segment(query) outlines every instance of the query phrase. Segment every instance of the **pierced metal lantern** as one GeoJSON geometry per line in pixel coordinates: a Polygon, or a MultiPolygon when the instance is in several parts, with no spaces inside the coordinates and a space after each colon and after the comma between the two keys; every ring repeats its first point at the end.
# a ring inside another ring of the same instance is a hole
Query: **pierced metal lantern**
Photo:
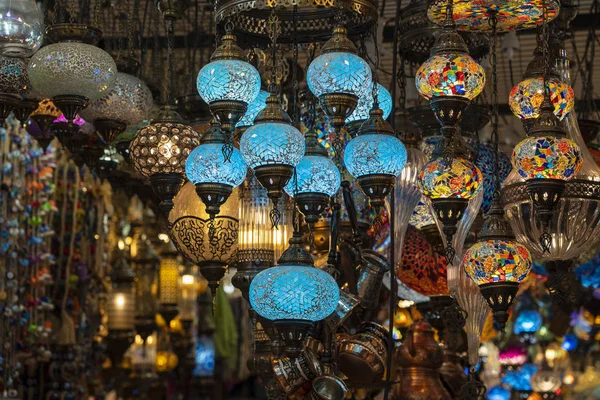
{"type": "Polygon", "coordinates": [[[483,296],[492,310],[495,321],[502,330],[509,318],[508,310],[512,304],[517,293],[519,284],[528,274],[532,265],[532,258],[526,247],[516,241],[512,229],[504,216],[504,211],[497,197],[492,204],[491,208],[486,215],[486,219],[476,242],[464,255],[463,262],[467,274],[479,287],[483,296]]]}
{"type": "Polygon", "coordinates": [[[292,179],[285,188],[286,193],[294,198],[299,210],[305,217],[306,222],[312,225],[317,222],[329,204],[330,198],[338,192],[341,184],[341,176],[337,167],[328,157],[327,150],[317,141],[317,133],[312,129],[306,133],[306,150],[305,155],[296,167],[296,174],[295,179],[292,179]]]}
{"type": "Polygon", "coordinates": [[[167,215],[173,207],[173,199],[185,181],[184,170],[186,161],[192,150],[198,146],[200,137],[192,128],[185,124],[182,118],[175,110],[175,106],[165,105],[149,125],[139,130],[130,144],[129,149],[132,164],[141,175],[150,179],[154,192],[160,200],[160,207],[167,215]]]}

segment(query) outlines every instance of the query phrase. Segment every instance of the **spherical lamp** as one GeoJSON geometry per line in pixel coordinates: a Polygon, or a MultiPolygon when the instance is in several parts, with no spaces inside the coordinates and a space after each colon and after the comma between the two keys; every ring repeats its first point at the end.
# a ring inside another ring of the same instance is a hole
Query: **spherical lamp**
{"type": "Polygon", "coordinates": [[[197,86],[198,92],[204,101],[209,104],[210,111],[226,133],[231,134],[234,128],[247,111],[248,105],[252,103],[259,94],[261,81],[259,73],[256,68],[245,60],[241,50],[236,43],[236,37],[228,30],[222,39],[222,43],[211,56],[211,62],[203,67],[200,71],[197,78],[197,86]]]}
{"type": "Polygon", "coordinates": [[[213,218],[219,213],[220,207],[229,197],[234,187],[239,186],[244,180],[248,169],[239,150],[234,148],[229,161],[226,163],[222,148],[225,143],[225,139],[217,122],[213,121],[212,127],[204,133],[200,141],[200,145],[193,150],[187,159],[185,170],[187,178],[196,186],[197,193],[206,206],[206,212],[213,218]]]}
{"type": "Polygon", "coordinates": [[[321,215],[329,204],[329,199],[338,192],[341,184],[341,176],[339,170],[335,165],[328,157],[327,151],[323,146],[318,143],[316,132],[311,129],[306,134],[306,152],[304,156],[296,167],[296,177],[289,182],[285,189],[286,193],[295,198],[298,209],[305,217],[306,222],[312,225],[318,221],[321,215]]]}
{"type": "MultiPolygon", "coordinates": [[[[319,100],[321,106],[325,113],[331,118],[331,122],[338,136],[347,118],[357,106],[359,98],[363,96],[372,84],[372,74],[368,63],[358,55],[357,49],[347,36],[347,29],[338,25],[334,30],[332,38],[323,45],[320,55],[310,63],[307,73],[307,83],[310,90],[319,100]]],[[[336,142],[336,152],[341,153],[342,149],[340,143],[336,142]]]]}
{"type": "Polygon", "coordinates": [[[528,274],[532,265],[532,258],[526,247],[517,242],[508,221],[504,218],[504,212],[497,196],[489,211],[476,243],[464,254],[463,263],[466,273],[479,287],[483,296],[492,310],[495,321],[502,330],[509,318],[508,310],[512,304],[517,293],[519,284],[528,274]]]}
{"type": "Polygon", "coordinates": [[[118,70],[114,86],[100,98],[91,102],[89,106],[81,112],[81,116],[88,122],[92,122],[107,144],[112,143],[117,136],[125,130],[127,126],[135,125],[148,118],[153,105],[153,99],[151,91],[143,81],[133,75],[137,69],[137,63],[133,60],[117,60],[118,70]]]}
{"type": "MultiPolygon", "coordinates": [[[[357,105],[353,112],[345,120],[346,125],[349,132],[352,137],[355,137],[362,123],[368,119],[370,115],[370,111],[373,107],[373,97],[372,84],[368,88],[364,90],[361,96],[359,97],[357,105]]],[[[391,112],[392,108],[392,99],[388,90],[381,84],[377,83],[377,94],[379,105],[383,112],[383,119],[387,119],[391,112]]]]}
{"type": "Polygon", "coordinates": [[[258,115],[266,106],[266,101],[269,96],[269,92],[264,90],[260,90],[258,96],[248,105],[247,110],[243,117],[239,121],[236,125],[236,129],[243,131],[248,127],[253,125],[255,119],[258,115]]]}
{"type": "Polygon", "coordinates": [[[263,318],[273,321],[278,330],[279,335],[286,345],[286,352],[294,354],[301,352],[303,342],[313,324],[326,318],[335,311],[340,297],[339,289],[334,278],[322,270],[314,268],[312,256],[303,246],[301,234],[295,232],[290,241],[290,246],[283,254],[276,267],[268,268],[257,274],[252,281],[249,292],[250,303],[254,310],[263,318]]]}
{"type": "Polygon", "coordinates": [[[32,56],[40,47],[43,41],[44,15],[39,3],[34,0],[25,0],[21,1],[10,1],[4,2],[0,7],[0,22],[3,28],[0,33],[0,53],[4,56],[23,59],[32,56]]]}
{"type": "MultiPolygon", "coordinates": [[[[22,59],[3,56],[0,56],[0,121],[4,121],[9,116],[12,111],[19,109],[23,97],[27,95],[31,88],[27,71],[27,64],[22,59]]],[[[31,112],[36,108],[37,102],[31,103],[27,109],[31,112]]],[[[20,115],[19,120],[24,124],[23,116],[20,115]]]]}
{"type": "Polygon", "coordinates": [[[100,98],[113,87],[116,79],[117,67],[111,56],[103,50],[94,45],[101,37],[101,31],[86,25],[72,24],[57,24],[48,28],[47,34],[54,43],[44,47],[34,54],[29,62],[28,68],[29,76],[33,88],[43,96],[52,98],[57,107],[61,109],[68,121],[73,121],[78,113],[92,101],[100,98]]]}
{"type": "Polygon", "coordinates": [[[257,179],[268,190],[268,196],[273,203],[272,219],[273,225],[277,225],[280,215],[277,205],[285,187],[291,179],[295,167],[303,157],[306,147],[301,132],[293,126],[289,117],[281,107],[276,96],[271,94],[267,100],[267,106],[255,119],[255,124],[247,129],[242,136],[240,142],[240,150],[247,165],[252,168],[257,179]]]}
{"type": "Polygon", "coordinates": [[[184,124],[183,119],[175,110],[175,106],[165,105],[151,123],[138,131],[129,146],[131,161],[135,169],[143,176],[150,179],[154,191],[160,200],[160,208],[167,214],[173,206],[173,198],[182,186],[185,180],[183,173],[186,161],[192,150],[199,145],[199,134],[190,127],[184,124]]]}
{"type": "Polygon", "coordinates": [[[358,136],[352,139],[347,145],[344,155],[344,162],[349,173],[357,179],[364,193],[368,196],[373,207],[380,207],[384,205],[386,196],[390,193],[394,185],[396,177],[400,175],[406,163],[407,157],[406,149],[400,140],[395,136],[393,128],[383,118],[383,112],[375,103],[375,107],[371,110],[369,119],[359,129],[358,136]]]}

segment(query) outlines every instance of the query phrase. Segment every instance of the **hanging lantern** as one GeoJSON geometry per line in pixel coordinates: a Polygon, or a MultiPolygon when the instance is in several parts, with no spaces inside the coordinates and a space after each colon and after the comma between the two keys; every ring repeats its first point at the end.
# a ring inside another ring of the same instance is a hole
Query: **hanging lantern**
{"type": "Polygon", "coordinates": [[[293,174],[294,168],[300,162],[305,151],[305,143],[299,130],[293,126],[289,117],[281,107],[276,96],[272,94],[267,100],[267,106],[255,119],[255,124],[244,132],[240,141],[240,150],[247,165],[252,168],[257,179],[267,190],[274,207],[271,214],[272,225],[277,225],[280,218],[280,213],[277,207],[278,202],[282,195],[284,187],[288,184],[293,174]]]}
{"type": "MultiPolygon", "coordinates": [[[[4,123],[12,111],[17,109],[21,104],[23,97],[27,95],[31,89],[27,72],[27,64],[22,59],[3,56],[0,56],[0,123],[4,123]]],[[[1,51],[1,42],[0,49],[1,51]]]]}
{"type": "Polygon", "coordinates": [[[516,319],[514,324],[513,331],[516,335],[532,335],[536,334],[543,324],[543,320],[541,315],[538,311],[534,310],[524,310],[519,313],[516,319]]]}
{"type": "Polygon", "coordinates": [[[30,57],[39,49],[42,44],[43,38],[44,15],[39,3],[34,0],[15,1],[4,2],[0,8],[0,22],[3,28],[0,34],[0,53],[4,56],[18,58],[25,58],[30,57]]]}
{"type": "Polygon", "coordinates": [[[349,173],[358,180],[362,190],[369,198],[372,206],[378,208],[384,205],[386,196],[391,192],[397,176],[399,176],[406,163],[407,157],[406,149],[400,140],[396,138],[393,128],[383,118],[383,112],[376,103],[371,111],[369,119],[361,126],[357,137],[353,139],[347,144],[344,155],[344,162],[349,173]]]}
{"type": "Polygon", "coordinates": [[[207,281],[214,295],[221,279],[224,275],[231,260],[237,249],[239,228],[238,215],[238,196],[235,192],[220,208],[220,213],[213,219],[206,213],[204,205],[198,197],[193,183],[187,182],[174,199],[174,206],[169,215],[170,231],[170,236],[176,246],[183,256],[198,267],[202,275],[207,281]]]}
{"type": "Polygon", "coordinates": [[[213,219],[219,212],[220,206],[226,202],[232,192],[233,188],[241,185],[246,176],[247,168],[241,153],[237,148],[233,148],[229,162],[226,162],[222,150],[225,140],[218,124],[213,120],[211,128],[204,133],[200,141],[200,145],[193,150],[187,159],[185,169],[187,178],[195,185],[197,194],[206,206],[206,211],[213,219]]]}
{"type": "Polygon", "coordinates": [[[62,114],[50,99],[44,99],[39,103],[37,108],[33,111],[27,124],[27,131],[37,141],[40,146],[45,151],[50,143],[54,138],[50,128],[52,123],[62,114]]]}
{"type": "Polygon", "coordinates": [[[446,236],[446,256],[449,263],[453,262],[455,251],[452,247],[452,238],[457,232],[457,226],[469,204],[469,200],[475,197],[482,180],[481,172],[474,164],[461,158],[455,158],[448,161],[444,158],[438,158],[425,166],[419,175],[419,183],[422,193],[430,200],[437,219],[443,224],[443,232],[446,236]]]}
{"type": "Polygon", "coordinates": [[[236,125],[236,130],[240,132],[240,137],[246,129],[254,124],[254,120],[258,115],[266,106],[266,101],[270,94],[264,90],[260,90],[258,95],[252,102],[248,104],[247,110],[243,117],[239,121],[236,125]]]}
{"type": "Polygon", "coordinates": [[[170,239],[160,254],[161,259],[158,280],[158,290],[159,312],[168,327],[170,323],[178,314],[179,294],[180,289],[179,284],[179,268],[180,264],[178,260],[178,253],[170,239]]]}
{"type": "Polygon", "coordinates": [[[253,280],[250,286],[249,296],[251,305],[256,312],[265,319],[273,321],[279,333],[280,338],[286,345],[286,351],[292,354],[298,354],[302,349],[302,345],[310,328],[317,322],[324,319],[335,311],[340,297],[339,289],[333,277],[321,270],[314,267],[312,257],[304,247],[301,234],[295,232],[290,241],[290,246],[279,259],[278,266],[261,271],[253,280]]]}
{"type": "Polygon", "coordinates": [[[179,307],[178,305],[179,313],[179,317],[186,331],[188,333],[197,313],[196,310],[196,302],[198,294],[198,287],[199,283],[197,277],[197,272],[195,267],[186,266],[181,276],[179,286],[180,286],[179,307]]]}
{"type": "Polygon", "coordinates": [[[347,38],[347,28],[338,25],[334,30],[332,38],[325,43],[321,49],[321,54],[310,63],[307,73],[307,83],[310,90],[319,100],[321,107],[330,118],[337,135],[340,135],[340,130],[343,126],[346,119],[357,106],[359,98],[372,86],[372,75],[371,70],[367,62],[357,55],[358,51],[352,42],[347,38]]]}
{"type": "Polygon", "coordinates": [[[101,32],[97,29],[86,25],[76,24],[57,24],[50,26],[47,30],[47,35],[55,43],[44,47],[34,54],[29,62],[28,69],[29,75],[33,88],[43,96],[51,98],[56,105],[65,115],[68,122],[72,122],[78,113],[91,102],[100,98],[113,87],[116,79],[117,67],[111,56],[107,53],[94,45],[101,39],[101,32]]]}
{"type": "Polygon", "coordinates": [[[552,112],[552,105],[547,95],[541,108],[541,114],[530,131],[530,136],[523,140],[515,147],[512,158],[514,167],[527,182],[527,189],[533,202],[536,214],[543,227],[543,231],[540,237],[540,243],[544,252],[549,252],[552,238],[549,232],[553,211],[565,189],[566,182],[574,178],[582,165],[582,159],[579,147],[576,143],[565,137],[565,133],[552,112]]]}
{"type": "Polygon", "coordinates": [[[123,255],[119,255],[114,262],[111,277],[112,286],[106,308],[108,319],[107,326],[109,333],[107,342],[108,346],[108,352],[113,368],[119,365],[126,350],[133,341],[134,334],[135,298],[135,294],[133,284],[135,277],[134,272],[130,269],[128,261],[123,255]]]}
{"type": "Polygon", "coordinates": [[[174,106],[166,105],[161,107],[160,113],[153,119],[149,125],[139,130],[129,145],[132,164],[141,175],[150,179],[154,192],[160,200],[160,207],[167,215],[173,206],[173,199],[185,181],[183,173],[186,161],[192,150],[198,146],[200,137],[192,128],[186,125],[181,117],[175,110],[174,106]]]}
{"type": "Polygon", "coordinates": [[[498,199],[495,199],[487,216],[477,241],[464,255],[463,263],[467,274],[479,287],[483,296],[492,310],[495,321],[502,330],[509,318],[508,310],[512,304],[517,293],[519,284],[527,275],[531,269],[532,259],[530,254],[526,247],[517,242],[511,228],[504,216],[504,212],[498,199]]]}
{"type": "Polygon", "coordinates": [[[222,39],[222,43],[211,56],[211,62],[203,67],[198,74],[197,83],[198,92],[204,101],[209,104],[210,110],[214,117],[220,124],[225,133],[232,134],[235,126],[246,113],[248,105],[252,103],[259,94],[261,81],[259,73],[254,66],[247,62],[236,42],[236,38],[228,28],[222,39]]]}
{"type": "MultiPolygon", "coordinates": [[[[345,121],[348,131],[352,137],[355,137],[360,127],[370,116],[370,111],[373,107],[374,100],[373,97],[372,83],[360,96],[356,107],[352,113],[347,117],[345,121]]],[[[377,95],[379,106],[383,112],[383,119],[387,121],[392,109],[392,99],[390,94],[386,88],[377,82],[377,95]]]]}
{"type": "Polygon", "coordinates": [[[339,170],[335,165],[328,157],[327,150],[318,143],[316,132],[311,128],[306,134],[306,151],[304,156],[296,167],[296,174],[295,179],[292,179],[285,188],[286,193],[294,198],[299,210],[305,217],[306,222],[312,225],[318,221],[321,215],[329,204],[330,198],[338,192],[341,184],[341,178],[339,170]]]}
{"type": "Polygon", "coordinates": [[[140,65],[134,59],[117,59],[118,70],[114,86],[110,89],[100,98],[91,102],[89,106],[81,112],[81,116],[88,122],[92,122],[107,144],[111,143],[129,126],[137,124],[148,118],[153,105],[153,99],[151,91],[143,81],[134,76],[140,65]]]}
{"type": "Polygon", "coordinates": [[[251,282],[260,271],[272,267],[287,247],[288,242],[292,234],[292,211],[293,203],[286,194],[280,201],[283,209],[282,216],[278,229],[273,229],[269,221],[269,200],[267,192],[252,174],[251,174],[241,188],[240,195],[239,219],[240,223],[238,245],[236,256],[236,265],[237,271],[232,280],[232,284],[241,291],[245,299],[249,301],[248,293],[251,282]]]}

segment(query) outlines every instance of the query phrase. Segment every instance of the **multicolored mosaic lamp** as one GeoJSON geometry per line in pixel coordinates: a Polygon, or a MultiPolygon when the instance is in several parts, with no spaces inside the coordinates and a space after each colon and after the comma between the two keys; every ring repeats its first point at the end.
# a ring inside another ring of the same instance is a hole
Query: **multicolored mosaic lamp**
{"type": "Polygon", "coordinates": [[[286,345],[286,353],[297,354],[303,349],[302,345],[310,328],[317,322],[326,318],[335,311],[340,297],[340,291],[334,278],[324,271],[313,267],[313,259],[309,252],[304,248],[301,234],[296,231],[290,241],[290,246],[279,259],[278,266],[266,269],[259,273],[252,281],[249,291],[250,305],[263,318],[273,321],[278,331],[279,336],[286,345]]]}
{"type": "Polygon", "coordinates": [[[259,73],[254,66],[246,61],[241,49],[236,43],[236,37],[232,33],[231,29],[228,29],[222,39],[222,43],[211,56],[211,62],[203,67],[200,71],[197,78],[197,86],[198,92],[204,101],[209,104],[209,108],[214,117],[220,124],[225,133],[232,134],[235,126],[246,113],[248,105],[252,103],[259,94],[261,81],[259,73]]]}
{"type": "Polygon", "coordinates": [[[305,155],[296,167],[296,177],[289,182],[285,189],[286,193],[294,198],[299,211],[303,214],[307,223],[312,224],[316,223],[329,204],[329,199],[337,193],[341,184],[341,175],[336,165],[328,157],[327,151],[322,145],[318,143],[317,134],[314,129],[309,129],[305,136],[306,140],[306,150],[305,155]]]}
{"type": "MultiPolygon", "coordinates": [[[[358,55],[357,48],[347,36],[347,29],[338,25],[334,30],[332,38],[323,45],[321,53],[309,66],[306,77],[309,89],[318,99],[324,111],[329,117],[338,137],[346,119],[356,108],[360,97],[371,87],[372,73],[368,63],[358,55]]],[[[337,154],[336,157],[341,157],[343,144],[339,138],[333,144],[337,154]]]]}
{"type": "Polygon", "coordinates": [[[349,173],[358,180],[362,190],[369,198],[372,206],[378,208],[384,205],[386,196],[390,193],[394,185],[396,177],[400,175],[406,163],[407,153],[403,144],[395,135],[393,128],[383,118],[383,112],[375,101],[374,107],[370,112],[370,117],[360,128],[357,136],[348,143],[344,155],[344,163],[349,173]]]}
{"type": "Polygon", "coordinates": [[[232,192],[233,188],[242,184],[246,176],[247,168],[241,153],[234,147],[228,163],[221,150],[226,141],[218,123],[213,120],[211,127],[202,136],[199,146],[194,149],[187,158],[185,169],[187,178],[195,185],[197,194],[206,206],[206,212],[213,220],[220,210],[220,206],[226,202],[232,192]]]}
{"type": "Polygon", "coordinates": [[[532,265],[532,258],[526,247],[516,242],[514,233],[504,215],[504,211],[497,195],[491,206],[477,241],[464,255],[463,262],[466,273],[479,287],[483,296],[492,310],[495,321],[502,330],[509,318],[508,310],[512,304],[517,293],[519,284],[528,274],[532,265]]]}
{"type": "Polygon", "coordinates": [[[455,158],[448,160],[444,156],[432,161],[424,167],[419,176],[419,184],[423,195],[430,200],[437,218],[443,225],[443,232],[446,236],[446,257],[449,263],[453,262],[455,251],[452,246],[452,239],[457,231],[457,224],[461,220],[470,200],[475,196],[483,180],[482,174],[475,164],[462,158],[455,158]]]}
{"type": "Polygon", "coordinates": [[[508,101],[512,112],[521,119],[527,132],[530,130],[536,118],[540,115],[542,103],[544,102],[546,88],[548,89],[555,116],[562,121],[574,107],[574,92],[570,85],[563,82],[555,68],[549,68],[545,86],[544,73],[543,48],[539,43],[534,53],[534,59],[529,63],[525,73],[523,81],[514,86],[510,92],[508,101]]]}
{"type": "Polygon", "coordinates": [[[531,135],[516,145],[513,152],[512,159],[513,166],[527,183],[527,189],[534,205],[537,217],[542,225],[543,231],[540,237],[540,243],[544,252],[548,252],[552,238],[549,232],[549,226],[553,211],[565,189],[566,182],[572,179],[582,166],[583,160],[579,146],[573,141],[567,138],[564,131],[553,112],[553,106],[547,93],[541,107],[541,114],[536,120],[529,133],[531,135]]]}
{"type": "Polygon", "coordinates": [[[305,152],[305,143],[301,132],[292,125],[290,118],[282,108],[276,95],[271,94],[267,100],[267,106],[258,115],[255,119],[255,124],[247,129],[242,136],[240,142],[240,151],[248,167],[252,168],[257,179],[268,190],[268,196],[274,205],[271,214],[272,225],[276,226],[280,218],[280,213],[277,206],[285,187],[293,176],[294,168],[301,160],[305,152]]]}

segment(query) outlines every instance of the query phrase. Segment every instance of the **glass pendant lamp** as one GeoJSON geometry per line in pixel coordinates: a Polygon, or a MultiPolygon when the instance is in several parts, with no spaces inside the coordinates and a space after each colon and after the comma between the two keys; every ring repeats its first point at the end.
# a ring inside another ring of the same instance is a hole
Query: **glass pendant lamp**
{"type": "Polygon", "coordinates": [[[157,312],[157,300],[154,293],[160,265],[160,258],[154,249],[146,233],[143,232],[143,228],[136,228],[133,240],[134,244],[130,247],[131,257],[135,267],[136,275],[138,278],[136,284],[136,294],[135,327],[136,333],[145,341],[155,331],[156,327],[155,317],[157,312]]]}
{"type": "Polygon", "coordinates": [[[80,111],[86,107],[92,101],[99,99],[112,88],[116,80],[117,68],[115,62],[109,54],[95,45],[101,39],[101,31],[88,25],[78,24],[56,24],[49,27],[46,32],[53,44],[44,47],[34,54],[29,61],[28,71],[33,89],[45,97],[51,98],[57,107],[64,113],[67,120],[71,123],[80,111]]]}
{"type": "MultiPolygon", "coordinates": [[[[374,104],[372,85],[370,85],[362,94],[359,98],[357,105],[353,112],[347,117],[345,121],[347,129],[351,137],[355,137],[357,134],[360,127],[369,117],[370,110],[373,108],[373,102],[374,104]]],[[[383,112],[383,119],[387,121],[392,109],[392,99],[390,93],[385,87],[378,83],[377,84],[377,95],[379,106],[383,112]]]]}
{"type": "Polygon", "coordinates": [[[158,311],[165,321],[166,325],[169,326],[171,321],[178,315],[179,297],[180,292],[179,279],[180,281],[179,272],[180,265],[178,253],[170,239],[160,250],[160,267],[158,277],[158,293],[159,309],[158,311]]]}
{"type": "Polygon", "coordinates": [[[29,114],[37,108],[38,101],[25,101],[25,99],[32,89],[29,81],[26,62],[23,59],[4,56],[0,56],[0,122],[4,122],[11,112],[15,112],[15,116],[24,124],[26,120],[25,115],[29,116],[29,114]]]}
{"type": "Polygon", "coordinates": [[[254,124],[254,120],[258,115],[266,106],[266,101],[269,96],[269,92],[265,90],[260,90],[260,91],[256,98],[252,102],[248,104],[247,110],[246,112],[236,125],[236,136],[240,131],[239,135],[243,134],[243,131],[254,124]]]}
{"type": "Polygon", "coordinates": [[[18,58],[26,58],[30,57],[39,49],[42,44],[44,36],[44,15],[40,4],[34,0],[25,0],[19,1],[5,0],[0,6],[0,41],[0,53],[4,56],[18,58]]]}

